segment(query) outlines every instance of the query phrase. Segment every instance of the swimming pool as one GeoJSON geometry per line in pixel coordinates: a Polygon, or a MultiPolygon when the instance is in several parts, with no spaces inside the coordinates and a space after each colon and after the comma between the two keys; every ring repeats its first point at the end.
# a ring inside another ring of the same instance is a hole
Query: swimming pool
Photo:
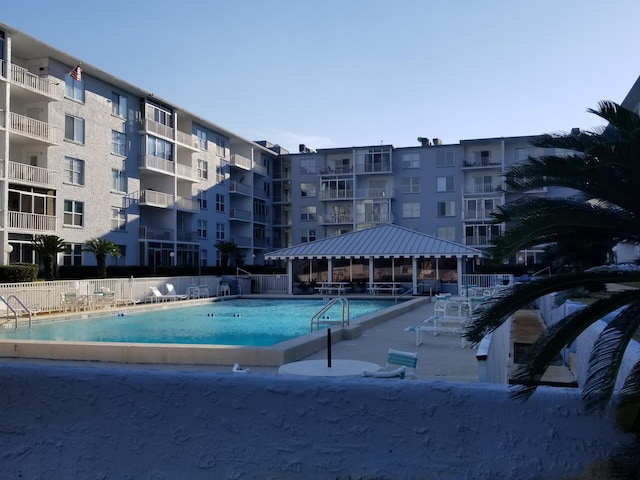
{"type": "MultiPolygon", "coordinates": [[[[0,343],[0,358],[38,359],[106,362],[142,364],[205,365],[233,365],[276,366],[299,360],[327,347],[327,335],[325,329],[309,333],[310,316],[318,310],[312,300],[295,299],[293,306],[300,309],[306,306],[313,306],[311,314],[301,315],[302,334],[278,343],[266,346],[209,344],[120,342],[107,341],[63,340],[61,335],[47,340],[34,338],[35,324],[30,334],[27,325],[21,326],[16,333],[11,329],[1,330],[0,343]],[[31,338],[16,338],[23,335],[31,338]],[[8,337],[15,334],[15,338],[8,337]]],[[[352,309],[350,326],[331,329],[333,342],[357,338],[368,328],[413,310],[425,302],[431,302],[429,297],[419,297],[395,304],[387,302],[388,307],[364,314],[356,318],[352,309]]],[[[234,300],[225,300],[221,302],[212,302],[208,300],[185,300],[176,305],[172,302],[129,307],[119,313],[125,313],[124,319],[135,315],[139,311],[152,311],[155,316],[172,311],[172,323],[175,327],[180,324],[175,315],[175,306],[182,310],[194,306],[205,307],[200,320],[211,321],[207,313],[213,313],[216,308],[234,300]]],[[[226,317],[227,323],[235,323],[248,316],[248,310],[241,310],[232,307],[233,313],[241,313],[240,317],[226,317]]],[[[111,320],[123,320],[116,314],[98,317],[99,323],[111,320]]],[[[95,315],[82,314],[81,323],[95,315]]],[[[284,301],[293,301],[289,298],[276,300],[275,307],[284,301]]],[[[240,297],[240,302],[247,302],[256,298],[240,297]]],[[[266,306],[253,309],[258,312],[268,311],[266,306]]],[[[371,304],[375,300],[369,299],[364,302],[371,304]]],[[[220,320],[225,319],[225,315],[220,315],[220,320]]],[[[320,304],[326,303],[319,299],[320,304]]]]}
{"type": "MultiPolygon", "coordinates": [[[[328,302],[322,300],[236,299],[189,306],[170,304],[169,308],[132,312],[114,312],[104,316],[73,319],[35,324],[32,328],[0,329],[0,339],[13,339],[55,341],[145,343],[156,344],[188,344],[270,346],[309,333],[310,317],[328,302]]],[[[349,310],[351,319],[393,306],[393,301],[375,300],[350,300],[349,310]]],[[[333,319],[341,319],[341,305],[337,304],[325,313],[333,319]]]]}

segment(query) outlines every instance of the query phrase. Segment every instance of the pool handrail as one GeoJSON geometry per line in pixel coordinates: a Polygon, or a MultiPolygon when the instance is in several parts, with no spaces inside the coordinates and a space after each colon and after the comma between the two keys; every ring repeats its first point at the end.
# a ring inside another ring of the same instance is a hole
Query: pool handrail
{"type": "Polygon", "coordinates": [[[319,310],[313,314],[310,320],[310,332],[312,332],[315,324],[318,331],[321,325],[334,325],[339,324],[343,327],[349,324],[350,319],[349,306],[349,300],[345,297],[336,297],[332,299],[319,310]],[[342,313],[341,320],[333,320],[332,319],[320,317],[338,302],[340,302],[342,309],[342,313]],[[345,318],[345,306],[346,308],[346,321],[345,318]]]}

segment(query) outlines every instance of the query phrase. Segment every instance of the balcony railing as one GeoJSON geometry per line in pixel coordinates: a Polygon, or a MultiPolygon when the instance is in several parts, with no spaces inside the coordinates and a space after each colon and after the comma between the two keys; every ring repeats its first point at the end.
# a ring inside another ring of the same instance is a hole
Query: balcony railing
{"type": "Polygon", "coordinates": [[[200,211],[199,201],[177,196],[176,199],[176,205],[178,209],[196,212],[200,211]]]}
{"type": "Polygon", "coordinates": [[[392,173],[393,170],[391,162],[386,161],[379,163],[370,163],[360,164],[356,165],[356,173],[392,173]]]}
{"type": "Polygon", "coordinates": [[[482,168],[492,168],[499,167],[502,165],[501,161],[492,159],[491,157],[485,157],[483,158],[477,158],[467,159],[463,160],[462,169],[482,168]]]}
{"type": "Polygon", "coordinates": [[[492,218],[492,214],[497,211],[494,209],[483,209],[479,210],[463,210],[463,220],[488,220],[492,218]]]}
{"type": "Polygon", "coordinates": [[[57,217],[48,215],[30,213],[13,211],[8,211],[8,227],[15,229],[36,231],[41,232],[45,231],[54,232],[57,228],[57,217]]]}
{"type": "Polygon", "coordinates": [[[141,119],[141,126],[144,131],[167,138],[173,140],[174,136],[174,130],[172,127],[160,123],[150,119],[141,119]]]}
{"type": "MultiPolygon", "coordinates": [[[[56,187],[58,180],[58,173],[59,172],[39,167],[10,161],[9,166],[8,178],[13,181],[20,183],[38,185],[52,187],[56,187]]],[[[0,172],[4,172],[4,161],[0,161],[0,172]]]]}
{"type": "Polygon", "coordinates": [[[173,230],[169,229],[150,228],[142,225],[139,229],[139,238],[142,239],[154,240],[169,241],[173,241],[173,230]]]}
{"type": "Polygon", "coordinates": [[[493,183],[491,184],[463,184],[463,194],[493,194],[502,192],[502,183],[493,183]]]}
{"type": "Polygon", "coordinates": [[[394,218],[392,213],[380,213],[378,214],[373,213],[369,214],[360,214],[356,215],[356,221],[359,223],[392,223],[394,218]]]}
{"type": "Polygon", "coordinates": [[[231,181],[229,185],[229,189],[230,193],[237,193],[246,195],[251,196],[253,192],[253,188],[249,185],[246,185],[236,181],[231,181]]]}
{"type": "Polygon", "coordinates": [[[139,158],[139,167],[159,171],[166,173],[173,174],[175,170],[175,162],[167,160],[162,158],[149,155],[141,155],[139,158]]]}
{"type": "Polygon", "coordinates": [[[242,247],[243,248],[252,246],[252,238],[247,236],[232,236],[231,239],[238,247],[242,247]]]}
{"type": "Polygon", "coordinates": [[[362,198],[395,198],[396,194],[396,190],[393,188],[363,188],[357,190],[357,197],[361,199],[362,198]]]}
{"type": "Polygon", "coordinates": [[[185,146],[190,149],[195,151],[200,150],[200,141],[195,135],[186,133],[176,129],[176,139],[177,143],[185,146]]]}
{"type": "Polygon", "coordinates": [[[60,80],[55,80],[47,76],[42,76],[31,73],[28,69],[14,64],[11,64],[11,81],[14,83],[53,99],[57,99],[61,98],[60,80]]]}
{"type": "Polygon", "coordinates": [[[56,126],[19,114],[10,111],[10,129],[15,132],[29,136],[29,137],[39,139],[51,144],[56,144],[59,142],[58,133],[58,129],[56,126]]]}
{"type": "Polygon", "coordinates": [[[194,168],[190,166],[179,163],[175,164],[176,171],[176,175],[184,178],[196,181],[196,176],[194,168]]]}
{"type": "Polygon", "coordinates": [[[347,224],[353,224],[353,215],[320,215],[318,218],[318,223],[324,225],[347,224]]]}
{"type": "Polygon", "coordinates": [[[490,237],[486,236],[466,236],[465,239],[465,244],[471,246],[488,246],[490,242],[490,237]]]}
{"type": "Polygon", "coordinates": [[[177,234],[177,240],[183,242],[197,242],[198,240],[197,232],[195,231],[178,231],[177,234]]]}
{"type": "Polygon", "coordinates": [[[230,212],[229,219],[234,220],[251,221],[252,217],[252,213],[251,211],[236,209],[237,208],[232,208],[231,210],[230,208],[230,212]]]}
{"type": "Polygon", "coordinates": [[[353,189],[331,189],[329,190],[321,190],[319,193],[319,199],[322,200],[347,199],[353,199],[353,189]]]}
{"type": "Polygon", "coordinates": [[[153,206],[162,208],[171,207],[174,205],[174,196],[170,194],[155,191],[151,190],[142,190],[136,193],[138,194],[137,198],[140,205],[153,206]]]}
{"type": "Polygon", "coordinates": [[[251,159],[242,156],[238,154],[232,154],[230,161],[230,165],[247,170],[251,170],[252,164],[253,163],[251,159]]]}
{"type": "Polygon", "coordinates": [[[259,164],[255,162],[253,164],[253,171],[259,174],[266,176],[268,173],[267,167],[259,164]]]}

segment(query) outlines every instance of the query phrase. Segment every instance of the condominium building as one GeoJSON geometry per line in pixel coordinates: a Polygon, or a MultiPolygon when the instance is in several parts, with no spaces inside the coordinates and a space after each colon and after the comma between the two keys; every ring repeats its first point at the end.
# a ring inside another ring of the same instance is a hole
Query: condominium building
{"type": "MultiPolygon", "coordinates": [[[[112,264],[148,266],[152,272],[158,265],[220,265],[220,253],[213,245],[219,240],[233,241],[237,246],[238,263],[263,264],[265,252],[383,224],[391,223],[474,247],[487,247],[505,226],[492,224],[491,215],[497,207],[517,197],[503,188],[504,169],[531,156],[559,153],[532,148],[529,136],[467,140],[445,145],[440,139],[419,137],[416,146],[396,148],[384,145],[312,150],[303,144],[295,154],[267,141],[250,141],[155,94],[140,88],[5,25],[0,24],[0,240],[5,262],[37,262],[30,241],[37,234],[57,235],[69,243],[69,250],[57,260],[64,265],[92,264],[95,260],[81,250],[87,240],[97,237],[109,239],[119,246],[122,257],[109,259],[112,264]]],[[[537,263],[541,250],[521,251],[514,261],[529,265],[537,263]]],[[[537,191],[525,195],[562,195],[568,192],[537,191]]]]}
{"type": "MultiPolygon", "coordinates": [[[[275,203],[276,219],[274,237],[283,240],[286,246],[328,237],[387,223],[392,223],[435,236],[478,248],[489,246],[492,240],[503,231],[504,225],[492,223],[492,214],[496,208],[518,197],[504,187],[504,173],[509,166],[523,161],[529,157],[561,153],[532,147],[532,136],[465,140],[455,144],[445,144],[439,139],[418,138],[419,146],[398,148],[388,145],[314,150],[304,145],[300,146],[299,153],[284,155],[279,160],[282,174],[275,181],[274,190],[284,202],[275,203]]],[[[532,265],[538,262],[542,249],[521,251],[513,261],[525,265],[532,265]]],[[[526,195],[562,195],[568,191],[549,192],[545,190],[527,192],[526,195]]]]}
{"type": "Polygon", "coordinates": [[[59,264],[71,265],[90,264],[95,260],[82,251],[83,243],[94,237],[106,238],[118,245],[123,256],[110,259],[112,263],[149,266],[152,270],[159,265],[214,265],[219,263],[219,252],[213,245],[219,240],[234,241],[239,248],[237,254],[251,263],[261,261],[265,251],[271,250],[271,165],[278,151],[245,139],[152,93],[118,78],[0,23],[0,247],[5,251],[4,262],[36,262],[30,241],[37,234],[57,235],[69,243],[69,251],[60,255],[59,264]]]}

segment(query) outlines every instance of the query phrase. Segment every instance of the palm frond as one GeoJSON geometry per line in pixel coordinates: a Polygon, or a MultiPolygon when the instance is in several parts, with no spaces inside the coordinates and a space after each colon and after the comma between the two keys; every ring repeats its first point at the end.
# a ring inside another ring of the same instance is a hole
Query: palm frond
{"type": "Polygon", "coordinates": [[[602,408],[611,398],[620,366],[626,347],[640,324],[640,300],[631,303],[612,320],[602,331],[594,344],[589,360],[586,383],[583,388],[583,399],[587,410],[596,410],[602,408]]]}
{"type": "Polygon", "coordinates": [[[623,431],[640,433],[640,361],[633,366],[633,367],[625,379],[624,383],[617,396],[616,421],[617,424],[623,431]]]}
{"type": "Polygon", "coordinates": [[[538,338],[530,347],[522,362],[512,377],[512,381],[518,385],[511,396],[521,399],[526,399],[534,392],[547,368],[564,347],[568,346],[585,330],[591,325],[611,312],[628,304],[633,301],[640,301],[640,290],[627,290],[614,293],[611,297],[601,299],[566,317],[544,330],[538,338]]]}

